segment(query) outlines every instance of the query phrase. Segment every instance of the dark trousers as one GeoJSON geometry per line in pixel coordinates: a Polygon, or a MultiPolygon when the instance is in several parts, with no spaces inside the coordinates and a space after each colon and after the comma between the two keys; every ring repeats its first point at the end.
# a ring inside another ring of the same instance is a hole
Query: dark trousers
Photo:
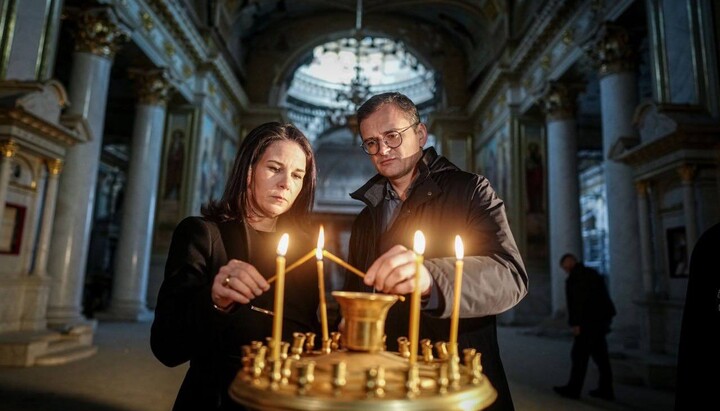
{"type": "Polygon", "coordinates": [[[607,344],[604,330],[597,330],[582,328],[580,334],[574,337],[571,353],[572,364],[570,378],[567,386],[571,391],[579,394],[581,392],[587,370],[589,360],[591,357],[598,368],[599,374],[598,389],[604,392],[613,392],[612,381],[612,374],[609,357],[607,344]]]}

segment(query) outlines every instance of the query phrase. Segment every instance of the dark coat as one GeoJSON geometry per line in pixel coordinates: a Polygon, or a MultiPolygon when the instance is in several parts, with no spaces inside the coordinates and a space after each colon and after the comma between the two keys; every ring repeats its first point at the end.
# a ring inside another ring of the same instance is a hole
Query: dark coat
{"type": "MultiPolygon", "coordinates": [[[[380,235],[383,200],[387,179],[378,174],[350,196],[367,204],[353,223],[348,262],[364,271],[385,251],[397,243],[412,249],[415,230],[421,229],[426,239],[424,263],[433,278],[440,302],[439,307],[431,312],[425,309],[421,314],[420,338],[430,338],[433,342],[448,341],[452,308],[455,255],[454,247],[456,234],[461,236],[465,250],[458,342],[460,350],[471,347],[482,353],[483,371],[497,390],[499,395],[492,409],[512,409],[512,402],[501,360],[497,339],[495,316],[513,307],[527,294],[528,278],[523,262],[508,224],[503,201],[498,197],[487,179],[479,175],[462,171],[445,158],[437,155],[433,148],[428,148],[418,164],[420,173],[412,191],[402,205],[399,216],[388,231],[380,235]]],[[[397,337],[408,335],[410,299],[392,305],[386,321],[387,348],[392,351],[397,350],[397,337]]],[[[371,291],[357,275],[347,274],[345,290],[371,291]]]]}
{"type": "Polygon", "coordinates": [[[717,391],[720,386],[720,376],[717,372],[720,368],[720,322],[720,273],[718,269],[717,254],[720,249],[720,223],[716,223],[702,234],[695,245],[690,260],[686,297],[682,317],[677,360],[677,382],[675,404],[675,410],[680,411],[698,409],[700,404],[717,404],[717,391]]]}
{"type": "MultiPolygon", "coordinates": [[[[151,334],[151,347],[154,354],[163,364],[173,367],[189,361],[190,366],[177,397],[173,410],[197,410],[242,409],[230,401],[227,392],[230,383],[241,366],[241,347],[253,341],[265,342],[272,334],[272,317],[249,309],[249,305],[237,305],[228,315],[214,309],[210,294],[214,275],[232,258],[253,262],[252,254],[262,252],[275,254],[275,250],[255,250],[251,255],[245,224],[240,222],[215,223],[201,217],[188,217],[179,223],[174,232],[165,268],[165,277],[159,292],[151,334]]],[[[292,332],[318,332],[317,308],[319,303],[317,277],[314,266],[310,261],[287,276],[284,306],[283,341],[292,341],[292,332]]],[[[290,264],[308,251],[300,249],[303,245],[312,244],[312,240],[292,233],[287,258],[290,264]]],[[[274,286],[269,291],[251,301],[253,305],[272,310],[274,303],[274,286]]],[[[275,272],[262,272],[266,278],[273,276],[275,272]]]]}
{"type": "Polygon", "coordinates": [[[617,313],[608,292],[604,277],[595,270],[585,266],[582,262],[577,262],[566,280],[566,295],[568,315],[568,322],[571,327],[580,326],[582,330],[609,333],[612,319],[617,313]]]}

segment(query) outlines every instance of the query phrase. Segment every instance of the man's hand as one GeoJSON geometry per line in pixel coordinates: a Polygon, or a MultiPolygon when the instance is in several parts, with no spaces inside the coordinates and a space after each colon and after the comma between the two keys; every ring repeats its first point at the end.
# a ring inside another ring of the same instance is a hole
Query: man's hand
{"type": "MultiPolygon", "coordinates": [[[[415,253],[411,250],[401,245],[396,245],[379,257],[374,262],[367,271],[364,280],[365,284],[373,287],[377,290],[389,294],[409,294],[414,290],[415,286],[414,277],[416,269],[416,260],[415,253]]],[[[432,279],[428,271],[423,265],[421,267],[419,287],[423,296],[428,295],[431,290],[432,279]]]]}

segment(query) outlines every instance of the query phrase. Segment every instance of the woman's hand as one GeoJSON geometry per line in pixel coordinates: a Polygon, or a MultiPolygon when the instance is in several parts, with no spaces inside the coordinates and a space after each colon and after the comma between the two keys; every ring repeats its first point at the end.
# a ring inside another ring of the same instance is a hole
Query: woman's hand
{"type": "Polygon", "coordinates": [[[229,309],[234,303],[247,304],[253,299],[269,289],[270,286],[266,279],[259,273],[253,265],[236,259],[231,259],[226,265],[222,266],[214,278],[211,293],[212,300],[218,309],[225,310],[229,309]]]}

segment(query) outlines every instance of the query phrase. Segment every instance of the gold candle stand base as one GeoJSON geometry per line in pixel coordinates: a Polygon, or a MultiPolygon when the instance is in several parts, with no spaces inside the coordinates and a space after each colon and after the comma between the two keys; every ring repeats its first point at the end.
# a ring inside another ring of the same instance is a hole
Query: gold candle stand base
{"type": "Polygon", "coordinates": [[[282,382],[273,381],[273,366],[265,361],[258,361],[256,357],[265,355],[267,349],[258,343],[243,351],[248,356],[229,389],[229,394],[232,399],[252,410],[265,411],[296,410],[335,411],[339,410],[356,411],[366,410],[381,411],[399,410],[420,411],[453,410],[463,411],[484,409],[494,402],[498,393],[482,373],[480,354],[466,350],[463,365],[455,355],[426,356],[411,367],[407,357],[397,352],[383,351],[382,332],[387,311],[398,297],[379,294],[333,292],[343,312],[347,334],[340,337],[340,346],[333,345],[331,353],[306,347],[301,354],[296,350],[283,363],[282,382]]]}

